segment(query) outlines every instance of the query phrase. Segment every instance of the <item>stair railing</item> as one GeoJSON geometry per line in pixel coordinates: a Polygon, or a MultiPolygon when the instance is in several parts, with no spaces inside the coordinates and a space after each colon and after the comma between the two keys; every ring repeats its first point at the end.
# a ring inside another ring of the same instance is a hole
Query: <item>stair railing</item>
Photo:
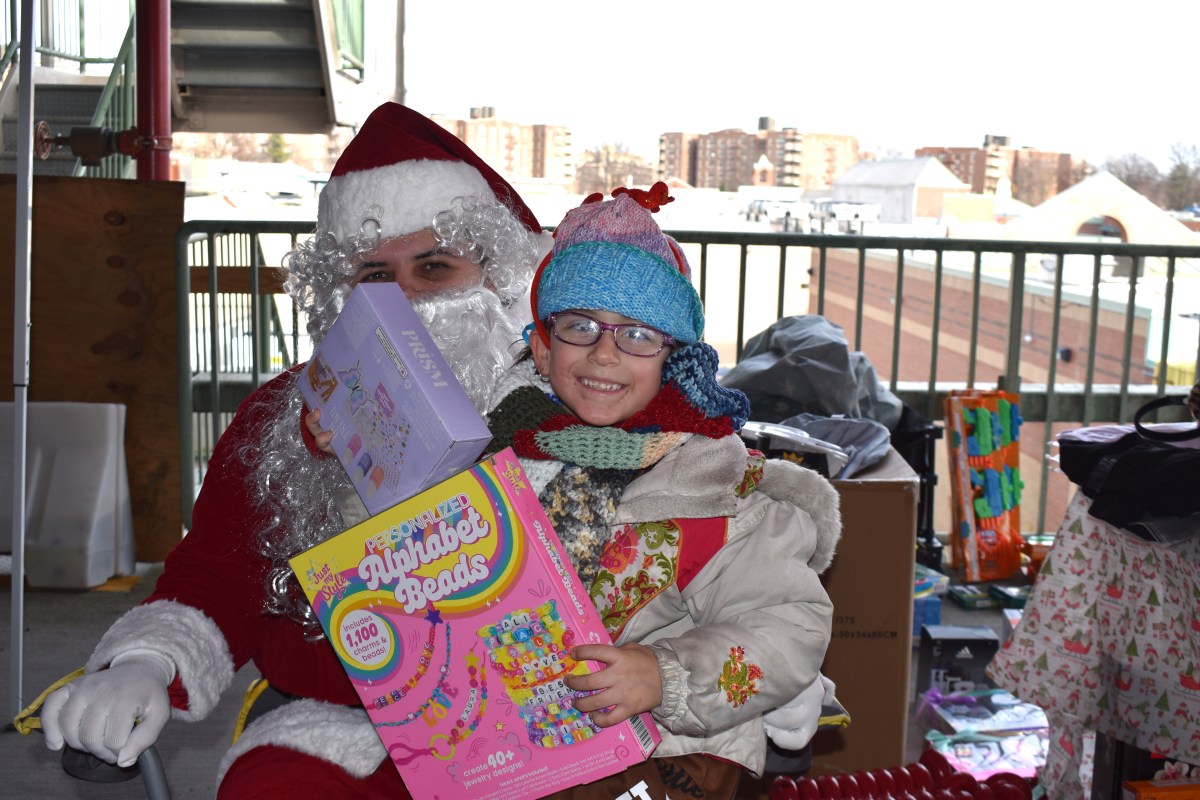
{"type": "MultiPolygon", "coordinates": [[[[92,127],[108,128],[114,131],[124,131],[136,126],[136,94],[134,53],[135,20],[131,18],[124,40],[113,62],[113,67],[100,98],[91,122],[92,127]]],[[[133,159],[121,153],[115,153],[102,159],[98,166],[87,166],[78,158],[73,172],[76,177],[90,177],[126,179],[133,176],[133,159]]]]}

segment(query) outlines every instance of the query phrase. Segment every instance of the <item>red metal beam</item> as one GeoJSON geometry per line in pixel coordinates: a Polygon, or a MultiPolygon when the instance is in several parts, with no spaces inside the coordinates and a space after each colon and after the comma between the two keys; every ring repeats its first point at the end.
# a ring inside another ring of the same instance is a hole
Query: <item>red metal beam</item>
{"type": "Polygon", "coordinates": [[[171,63],[170,58],[170,13],[169,0],[136,0],[136,72],[137,128],[149,143],[136,157],[138,180],[168,180],[170,176],[171,127],[170,102],[171,63]]]}

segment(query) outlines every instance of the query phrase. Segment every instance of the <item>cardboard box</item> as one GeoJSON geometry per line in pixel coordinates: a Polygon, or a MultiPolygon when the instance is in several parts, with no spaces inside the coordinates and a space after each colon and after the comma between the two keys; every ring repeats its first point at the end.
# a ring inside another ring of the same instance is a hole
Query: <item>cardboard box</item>
{"type": "Polygon", "coordinates": [[[510,447],[496,455],[293,558],[290,563],[389,754],[415,800],[468,796],[480,800],[529,800],[616,773],[647,758],[662,738],[648,713],[602,729],[573,705],[579,694],[565,687],[564,677],[601,668],[570,658],[574,643],[612,642],[510,447]]]}
{"type": "Polygon", "coordinates": [[[837,686],[836,694],[849,713],[852,723],[845,729],[818,732],[812,743],[813,774],[851,772],[905,763],[910,665],[912,660],[913,597],[917,507],[920,489],[919,477],[893,448],[881,461],[851,479],[832,481],[840,494],[843,531],[834,562],[822,579],[835,608],[832,636],[822,670],[837,686]]]}
{"type": "Polygon", "coordinates": [[[913,641],[913,648],[919,643],[921,630],[924,626],[941,624],[941,597],[936,595],[926,595],[926,596],[914,598],[913,641]]]}
{"type": "Polygon", "coordinates": [[[970,732],[996,736],[1048,728],[1047,717],[1041,708],[1033,704],[1022,702],[1012,694],[1001,690],[993,690],[980,693],[952,694],[927,703],[927,720],[938,730],[951,735],[970,732]]]}
{"type": "Polygon", "coordinates": [[[1003,586],[991,584],[987,587],[988,593],[997,599],[1002,608],[1023,609],[1029,596],[1031,589],[1029,585],[1019,586],[1003,586]]]}
{"type": "Polygon", "coordinates": [[[333,446],[370,514],[375,515],[426,488],[452,476],[474,463],[491,439],[489,430],[398,285],[394,283],[362,284],[353,291],[339,317],[310,360],[299,382],[309,408],[321,409],[321,428],[333,431],[333,446]]]}
{"type": "Polygon", "coordinates": [[[967,626],[937,625],[926,627],[922,630],[915,686],[917,697],[932,688],[943,694],[972,691],[995,686],[984,671],[999,648],[999,640],[994,630],[985,626],[967,626]]]}
{"type": "Polygon", "coordinates": [[[1193,778],[1181,778],[1181,779],[1150,781],[1128,781],[1124,783],[1123,792],[1123,800],[1193,800],[1200,797],[1200,782],[1193,778]]]}
{"type": "Polygon", "coordinates": [[[978,609],[995,608],[999,606],[999,600],[982,587],[973,585],[957,584],[949,587],[947,594],[959,606],[968,609],[978,609]]]}
{"type": "Polygon", "coordinates": [[[946,757],[954,771],[969,774],[981,781],[997,773],[1010,773],[1024,778],[1033,779],[1045,764],[1049,749],[1049,734],[1047,729],[1043,728],[1000,737],[986,737],[970,734],[960,737],[941,737],[929,740],[928,746],[946,757]]]}

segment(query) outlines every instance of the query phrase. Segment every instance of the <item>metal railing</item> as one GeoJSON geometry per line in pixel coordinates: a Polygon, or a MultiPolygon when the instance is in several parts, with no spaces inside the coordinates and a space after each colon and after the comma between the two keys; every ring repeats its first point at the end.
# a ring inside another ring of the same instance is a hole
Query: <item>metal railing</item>
{"type": "MultiPolygon", "coordinates": [[[[748,338],[784,316],[816,312],[841,326],[852,349],[863,351],[892,391],[930,419],[941,419],[942,400],[953,388],[1001,388],[1020,392],[1025,421],[1046,424],[1041,458],[1048,453],[1055,424],[1127,423],[1144,400],[1166,393],[1183,394],[1200,373],[1200,247],[743,232],[672,231],[689,257],[708,318],[706,336],[728,365],[740,360],[748,338]]],[[[189,511],[194,479],[201,479],[212,447],[242,398],[273,374],[307,358],[309,348],[302,323],[283,300],[276,268],[297,239],[312,232],[312,222],[191,222],[181,230],[177,252],[182,292],[180,315],[181,400],[185,505],[189,511]]],[[[1042,470],[1035,530],[1045,528],[1047,471],[1042,470]]]]}
{"type": "MultiPolygon", "coordinates": [[[[134,39],[136,24],[132,17],[117,55],[112,62],[112,68],[90,124],[93,127],[124,131],[135,127],[137,122],[136,112],[135,55],[134,39]]],[[[98,166],[85,165],[81,158],[76,161],[74,176],[125,179],[133,176],[133,159],[126,154],[115,153],[102,159],[98,166]]]]}
{"type": "MultiPolygon", "coordinates": [[[[127,14],[113,14],[119,3],[90,0],[41,0],[35,48],[44,66],[60,69],[67,65],[82,74],[108,77],[89,125],[120,131],[134,127],[136,123],[136,105],[134,75],[134,1],[125,3],[127,14]]],[[[0,24],[0,41],[7,42],[0,64],[0,96],[15,82],[16,72],[9,68],[14,64],[20,45],[18,38],[18,1],[11,0],[4,6],[0,24]]],[[[116,154],[104,158],[98,166],[86,165],[77,158],[72,173],[78,177],[127,178],[132,175],[133,160],[126,155],[116,154]]]]}
{"type": "MultiPolygon", "coordinates": [[[[122,34],[129,27],[133,17],[134,0],[124,3],[99,3],[94,0],[39,0],[39,29],[37,33],[36,51],[43,59],[43,66],[60,67],[68,63],[81,74],[90,74],[94,66],[99,65],[99,74],[104,74],[115,60],[122,34]],[[124,4],[126,14],[112,13],[124,4]]],[[[0,17],[0,41],[6,42],[5,61],[1,66],[6,68],[18,49],[19,0],[8,0],[0,17]]]]}

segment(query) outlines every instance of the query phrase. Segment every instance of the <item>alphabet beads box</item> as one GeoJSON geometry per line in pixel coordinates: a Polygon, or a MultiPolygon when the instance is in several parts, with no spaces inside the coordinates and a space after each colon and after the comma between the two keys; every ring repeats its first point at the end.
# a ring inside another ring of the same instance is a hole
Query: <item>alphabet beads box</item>
{"type": "Polygon", "coordinates": [[[370,514],[376,514],[474,463],[492,436],[397,283],[359,284],[301,375],[299,384],[310,409],[321,409],[321,428],[333,431],[332,445],[370,514]]]}
{"type": "Polygon", "coordinates": [[[511,449],[507,449],[294,558],[291,564],[391,757],[415,800],[466,797],[488,800],[535,798],[613,774],[648,757],[661,738],[648,713],[604,729],[574,707],[577,696],[563,680],[599,667],[570,658],[576,644],[611,641],[511,449]]]}

